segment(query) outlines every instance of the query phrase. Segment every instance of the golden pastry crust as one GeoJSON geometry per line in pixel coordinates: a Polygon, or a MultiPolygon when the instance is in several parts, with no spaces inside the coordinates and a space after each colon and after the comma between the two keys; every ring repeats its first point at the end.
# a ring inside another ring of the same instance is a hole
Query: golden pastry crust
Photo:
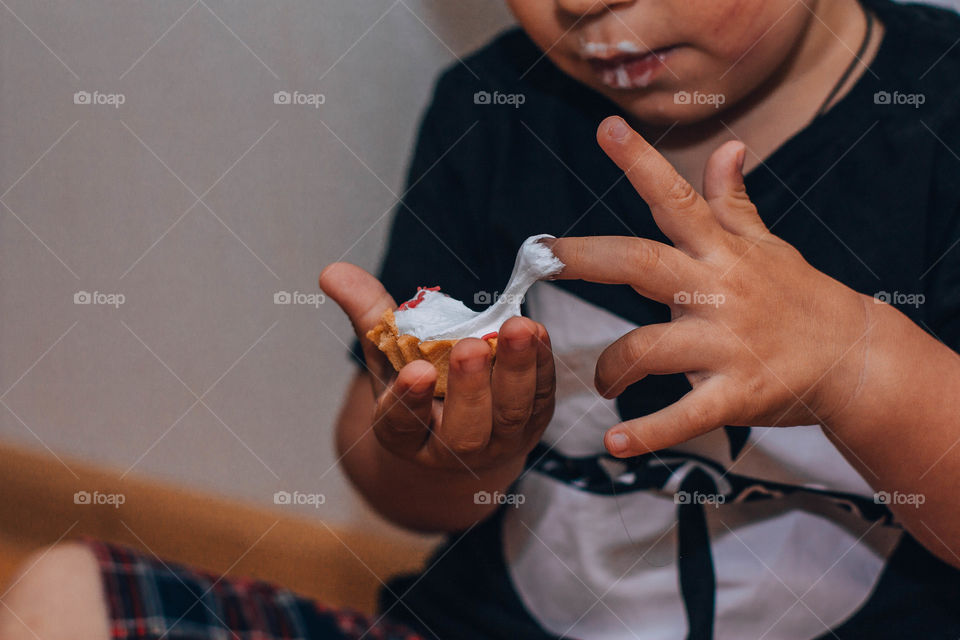
{"type": "MultiPolygon", "coordinates": [[[[449,368],[449,358],[453,345],[459,340],[444,340],[422,341],[411,335],[400,335],[397,327],[393,309],[387,309],[383,314],[379,323],[372,329],[366,333],[366,337],[384,353],[397,371],[410,362],[417,360],[425,360],[434,365],[438,374],[434,392],[434,397],[444,397],[446,393],[449,368]]],[[[497,337],[486,338],[491,348],[492,356],[496,356],[497,337]]]]}

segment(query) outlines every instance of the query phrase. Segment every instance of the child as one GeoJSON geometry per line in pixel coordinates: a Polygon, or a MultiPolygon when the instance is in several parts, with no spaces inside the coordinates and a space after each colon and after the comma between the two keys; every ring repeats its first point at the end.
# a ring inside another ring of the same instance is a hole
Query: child
{"type": "MultiPolygon", "coordinates": [[[[384,590],[381,619],[322,627],[314,606],[309,631],[257,637],[590,638],[955,638],[960,632],[960,520],[952,492],[960,477],[960,331],[960,111],[960,19],[943,11],[876,0],[661,0],[511,0],[521,26],[443,74],[424,123],[379,280],[351,265],[334,264],[321,275],[321,287],[345,309],[360,336],[419,285],[434,286],[479,308],[494,298],[524,237],[544,232],[559,236],[552,249],[567,266],[558,282],[538,283],[526,297],[526,318],[512,318],[500,329],[495,363],[484,341],[464,339],[453,349],[447,398],[433,401],[433,366],[414,361],[397,374],[369,341],[359,341],[367,367],[354,381],[339,420],[337,440],[345,468],[360,492],[384,516],[409,528],[454,533],[420,576],[397,579],[384,590]]],[[[65,558],[87,577],[98,567],[85,547],[65,558]]],[[[108,579],[117,549],[93,544],[108,579]]],[[[115,587],[108,598],[110,618],[126,612],[115,587]]],[[[262,597],[259,608],[292,601],[287,594],[262,597]]],[[[161,573],[142,558],[134,557],[142,575],[161,573]]],[[[178,568],[187,582],[203,578],[178,568]]]]}

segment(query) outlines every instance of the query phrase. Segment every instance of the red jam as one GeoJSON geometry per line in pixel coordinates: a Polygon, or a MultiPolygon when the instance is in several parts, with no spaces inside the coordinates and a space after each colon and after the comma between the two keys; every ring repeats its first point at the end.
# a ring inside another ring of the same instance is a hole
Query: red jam
{"type": "Polygon", "coordinates": [[[433,287],[418,287],[415,297],[401,304],[397,309],[398,311],[410,309],[414,308],[422,302],[427,291],[440,291],[440,286],[433,287]]]}
{"type": "Polygon", "coordinates": [[[498,332],[491,332],[481,337],[482,340],[488,340],[497,338],[498,334],[498,332]]]}

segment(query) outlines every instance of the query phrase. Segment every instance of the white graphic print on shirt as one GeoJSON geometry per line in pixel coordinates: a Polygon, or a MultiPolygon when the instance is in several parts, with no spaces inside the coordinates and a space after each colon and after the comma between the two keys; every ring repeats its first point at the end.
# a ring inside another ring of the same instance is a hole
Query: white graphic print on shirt
{"type": "Polygon", "coordinates": [[[726,434],[721,429],[657,455],[638,469],[606,456],[588,462],[619,487],[615,496],[595,473],[564,478],[564,461],[603,455],[602,434],[620,419],[615,402],[602,399],[593,388],[594,365],[603,348],[637,326],[550,283],[538,283],[527,296],[528,314],[548,328],[558,363],[558,401],[555,415],[544,436],[545,452],[539,468],[525,473],[515,489],[526,497],[522,504],[505,511],[503,538],[510,576],[527,609],[550,633],[600,640],[636,638],[673,640],[684,635],[686,616],[678,579],[676,490],[694,468],[707,473],[727,502],[704,506],[717,585],[714,635],[719,640],[763,637],[767,640],[817,638],[854,613],[869,595],[902,532],[871,512],[873,491],[816,426],[754,429],[735,463],[731,458],[726,434]],[[662,478],[640,491],[636,485],[653,477],[662,478]],[[834,493],[851,494],[851,501],[836,498],[834,493]]]}

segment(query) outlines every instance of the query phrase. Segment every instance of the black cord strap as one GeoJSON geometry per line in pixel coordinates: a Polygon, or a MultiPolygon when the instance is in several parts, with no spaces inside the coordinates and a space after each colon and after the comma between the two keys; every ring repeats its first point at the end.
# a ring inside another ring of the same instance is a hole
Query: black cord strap
{"type": "Polygon", "coordinates": [[[817,113],[817,117],[821,116],[829,109],[830,105],[843,88],[854,72],[858,64],[862,63],[862,59],[866,52],[872,39],[875,23],[875,19],[873,14],[870,10],[865,10],[866,19],[867,23],[865,36],[853,60],[847,68],[840,79],[833,88],[821,106],[817,113]]]}
{"type": "Polygon", "coordinates": [[[716,495],[716,485],[708,473],[695,467],[680,484],[679,494],[685,498],[678,504],[678,568],[680,588],[687,616],[688,628],[687,640],[712,640],[714,631],[716,584],[709,534],[704,510],[706,506],[702,497],[716,495]]]}

